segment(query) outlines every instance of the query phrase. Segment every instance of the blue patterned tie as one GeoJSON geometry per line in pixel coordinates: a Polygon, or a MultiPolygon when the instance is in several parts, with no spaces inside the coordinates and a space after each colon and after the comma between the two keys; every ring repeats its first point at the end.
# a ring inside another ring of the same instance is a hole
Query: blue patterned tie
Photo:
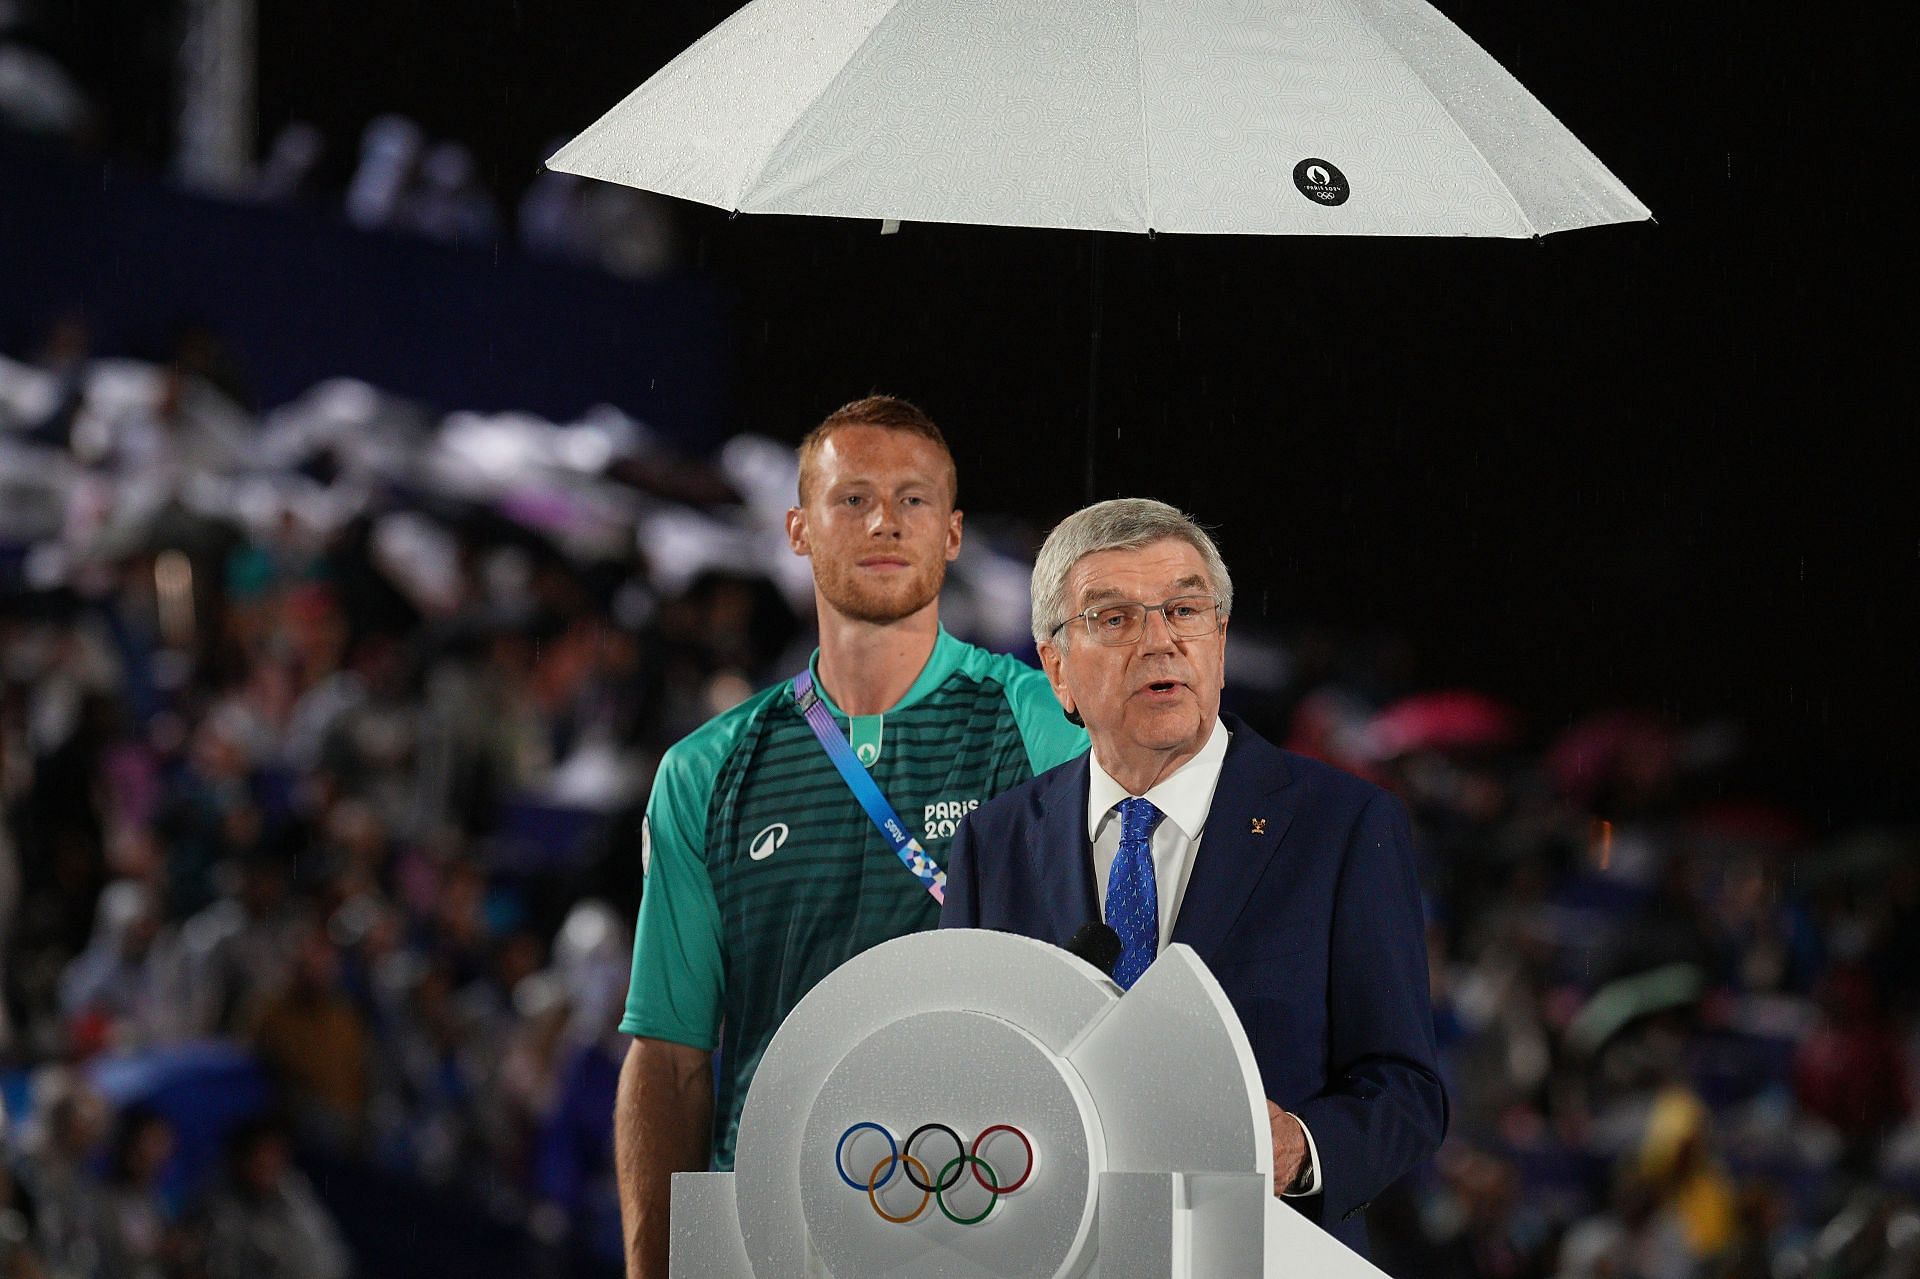
{"type": "Polygon", "coordinates": [[[1151,848],[1151,834],[1162,814],[1145,798],[1131,797],[1118,804],[1122,822],[1121,842],[1109,872],[1104,921],[1118,933],[1123,949],[1114,969],[1113,978],[1123,990],[1129,989],[1156,957],[1158,938],[1158,898],[1151,848]]]}

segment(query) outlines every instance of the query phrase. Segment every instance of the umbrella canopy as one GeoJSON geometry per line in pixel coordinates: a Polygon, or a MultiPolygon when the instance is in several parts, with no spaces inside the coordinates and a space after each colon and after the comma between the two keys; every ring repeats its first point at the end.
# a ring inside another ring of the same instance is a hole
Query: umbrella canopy
{"type": "Polygon", "coordinates": [[[1367,729],[1374,758],[1389,759],[1417,751],[1466,751],[1497,750],[1510,744],[1516,735],[1518,715],[1510,706],[1490,696],[1470,690],[1445,690],[1414,695],[1397,701],[1374,717],[1367,729]]]}
{"type": "Polygon", "coordinates": [[[1080,229],[1209,233],[1526,236],[1650,217],[1648,209],[1506,71],[1424,0],[753,0],[660,71],[548,161],[551,168],[743,211],[1080,229]]]}
{"type": "Polygon", "coordinates": [[[1689,1006],[1698,1001],[1708,987],[1703,973],[1694,965],[1677,962],[1613,981],[1604,986],[1584,1005],[1569,1024],[1566,1032],[1569,1043],[1583,1053],[1594,1053],[1621,1030],[1642,1017],[1689,1006]]]}

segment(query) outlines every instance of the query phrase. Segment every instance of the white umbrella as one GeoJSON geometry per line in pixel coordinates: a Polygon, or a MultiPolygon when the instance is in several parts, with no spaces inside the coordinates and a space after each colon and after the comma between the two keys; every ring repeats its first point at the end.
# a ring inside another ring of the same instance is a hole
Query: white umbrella
{"type": "Polygon", "coordinates": [[[660,71],[548,161],[551,168],[743,211],[1083,229],[1212,233],[1535,236],[1570,228],[1649,219],[1648,209],[1506,71],[1424,0],[753,0],[660,71]]]}

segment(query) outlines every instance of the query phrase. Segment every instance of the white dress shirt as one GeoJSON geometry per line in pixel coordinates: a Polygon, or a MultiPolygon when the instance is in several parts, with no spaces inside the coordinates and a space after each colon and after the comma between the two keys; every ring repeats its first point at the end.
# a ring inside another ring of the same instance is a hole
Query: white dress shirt
{"type": "MultiPolygon", "coordinates": [[[[1150,837],[1159,911],[1159,946],[1164,947],[1170,939],[1191,871],[1231,735],[1217,718],[1212,733],[1200,751],[1143,795],[1163,816],[1150,837]]],[[[1120,846],[1122,822],[1116,807],[1131,794],[1102,767],[1096,752],[1091,760],[1088,808],[1088,824],[1099,903],[1104,913],[1111,868],[1120,846]]]]}
{"type": "MultiPolygon", "coordinates": [[[[1232,733],[1217,717],[1212,732],[1200,751],[1142,795],[1163,815],[1150,837],[1158,904],[1158,950],[1165,947],[1173,934],[1232,733]]],[[[1104,916],[1111,868],[1120,848],[1122,822],[1117,806],[1131,794],[1100,765],[1097,748],[1091,753],[1087,820],[1099,905],[1104,916]]],[[[1319,1193],[1321,1181],[1317,1150],[1310,1131],[1304,1123],[1310,1170],[1306,1185],[1294,1197],[1319,1193]]]]}

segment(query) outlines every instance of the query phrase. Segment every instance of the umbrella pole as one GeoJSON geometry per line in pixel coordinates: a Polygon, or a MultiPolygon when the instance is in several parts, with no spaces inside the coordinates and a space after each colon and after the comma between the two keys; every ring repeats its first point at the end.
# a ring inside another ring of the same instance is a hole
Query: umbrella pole
{"type": "Polygon", "coordinates": [[[1090,337],[1089,344],[1086,407],[1085,502],[1091,505],[1098,497],[1096,461],[1097,447],[1099,370],[1101,345],[1103,251],[1101,234],[1095,231],[1091,235],[1089,312],[1090,337]]]}

